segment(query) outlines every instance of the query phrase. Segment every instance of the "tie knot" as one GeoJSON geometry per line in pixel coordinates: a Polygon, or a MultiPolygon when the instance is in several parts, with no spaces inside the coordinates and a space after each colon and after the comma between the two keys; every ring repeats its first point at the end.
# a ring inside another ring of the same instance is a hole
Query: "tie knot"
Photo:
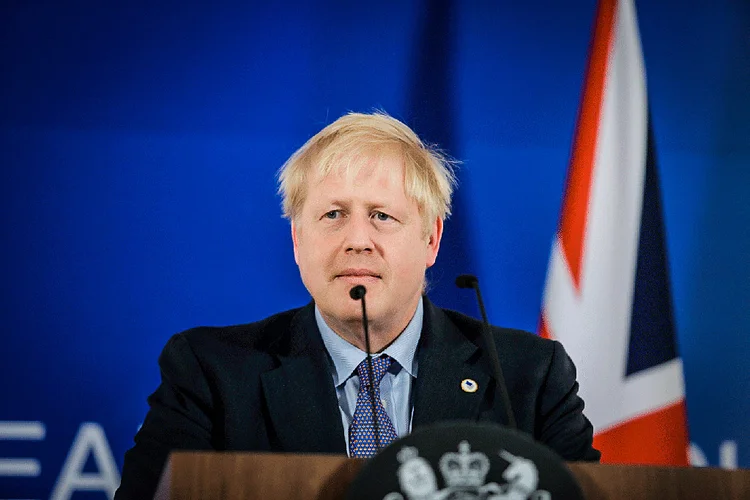
{"type": "MultiPolygon", "coordinates": [[[[391,364],[392,360],[388,355],[384,355],[372,359],[372,367],[373,377],[376,382],[374,387],[378,387],[381,381],[391,364]]],[[[367,366],[367,361],[365,358],[357,367],[357,373],[360,380],[360,384],[365,387],[370,387],[370,379],[367,366]]]]}

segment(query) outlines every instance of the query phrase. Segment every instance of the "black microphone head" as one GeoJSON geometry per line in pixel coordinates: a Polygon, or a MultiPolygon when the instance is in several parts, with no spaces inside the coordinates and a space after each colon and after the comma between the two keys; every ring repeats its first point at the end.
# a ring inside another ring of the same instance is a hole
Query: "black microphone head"
{"type": "Polygon", "coordinates": [[[350,297],[354,300],[359,300],[363,298],[365,296],[366,292],[366,288],[362,285],[357,285],[350,289],[350,297]]]}
{"type": "Polygon", "coordinates": [[[464,274],[457,277],[455,282],[457,287],[464,289],[467,288],[474,288],[478,283],[478,279],[476,276],[468,274],[464,274]]]}

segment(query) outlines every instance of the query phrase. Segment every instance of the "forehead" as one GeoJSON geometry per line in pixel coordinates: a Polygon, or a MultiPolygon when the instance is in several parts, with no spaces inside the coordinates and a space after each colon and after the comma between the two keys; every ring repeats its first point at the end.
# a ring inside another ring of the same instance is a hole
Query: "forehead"
{"type": "Polygon", "coordinates": [[[310,195],[321,195],[334,197],[343,191],[358,190],[366,190],[371,196],[397,196],[406,197],[405,186],[405,173],[404,162],[400,155],[385,153],[378,154],[363,154],[350,158],[343,158],[333,162],[326,168],[318,168],[309,179],[307,187],[310,195]]]}

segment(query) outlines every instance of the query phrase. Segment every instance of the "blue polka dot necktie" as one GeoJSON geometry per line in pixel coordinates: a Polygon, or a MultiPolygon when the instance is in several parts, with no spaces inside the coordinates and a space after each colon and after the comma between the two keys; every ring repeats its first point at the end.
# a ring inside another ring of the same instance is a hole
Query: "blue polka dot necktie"
{"type": "MultiPolygon", "coordinates": [[[[357,370],[360,383],[355,410],[349,430],[349,439],[350,457],[371,457],[377,452],[374,429],[374,425],[370,394],[370,382],[366,359],[358,365],[357,370]]],[[[393,359],[386,355],[372,359],[373,377],[375,381],[374,388],[380,442],[381,448],[395,440],[397,436],[392,422],[388,416],[382,403],[380,395],[380,383],[393,359]]]]}

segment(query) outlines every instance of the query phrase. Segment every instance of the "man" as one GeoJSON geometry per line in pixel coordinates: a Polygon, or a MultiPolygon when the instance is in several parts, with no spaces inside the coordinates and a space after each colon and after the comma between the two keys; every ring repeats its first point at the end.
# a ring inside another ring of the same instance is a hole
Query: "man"
{"type": "MultiPolygon", "coordinates": [[[[370,389],[374,390],[383,445],[423,425],[446,420],[491,421],[505,423],[505,407],[495,395],[497,386],[480,340],[482,324],[474,319],[434,306],[425,295],[425,272],[437,259],[445,219],[449,214],[454,177],[448,160],[424,145],[409,127],[385,114],[352,114],[342,117],[314,136],[283,165],[279,178],[285,216],[290,220],[294,254],[302,279],[314,301],[305,307],[277,314],[259,322],[222,328],[196,328],[171,337],[160,358],[162,384],[148,400],[151,408],[131,450],[126,453],[122,483],[116,498],[145,498],[152,495],[169,452],[174,449],[349,453],[352,457],[373,455],[370,389]],[[350,298],[350,290],[357,285],[365,286],[372,351],[376,353],[372,386],[365,364],[361,303],[350,298]]],[[[575,368],[560,344],[522,331],[493,328],[517,426],[554,449],[566,460],[598,460],[600,454],[592,448],[592,426],[582,413],[583,403],[577,395],[575,368]]]]}

